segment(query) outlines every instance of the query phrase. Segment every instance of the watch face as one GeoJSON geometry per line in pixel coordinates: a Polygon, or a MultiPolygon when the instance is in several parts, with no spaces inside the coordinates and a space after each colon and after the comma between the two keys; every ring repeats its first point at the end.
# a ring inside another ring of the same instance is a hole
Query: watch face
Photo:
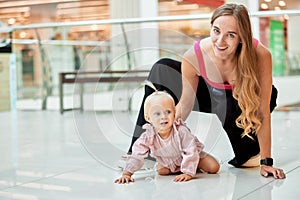
{"type": "Polygon", "coordinates": [[[273,159],[271,158],[264,158],[266,159],[262,159],[260,162],[261,165],[265,165],[272,166],[273,164],[273,159]]]}

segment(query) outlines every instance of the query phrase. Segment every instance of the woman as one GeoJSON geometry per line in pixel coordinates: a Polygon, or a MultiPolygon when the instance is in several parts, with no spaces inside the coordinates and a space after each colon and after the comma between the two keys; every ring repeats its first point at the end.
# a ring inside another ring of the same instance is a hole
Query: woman
{"type": "MultiPolygon", "coordinates": [[[[226,4],[216,9],[211,18],[211,28],[210,37],[201,40],[195,43],[193,47],[185,53],[181,63],[170,59],[163,59],[154,64],[148,79],[155,84],[158,90],[166,90],[171,93],[176,101],[176,119],[181,118],[185,120],[193,109],[202,112],[214,113],[219,117],[230,140],[235,156],[229,163],[236,167],[252,167],[261,164],[260,173],[266,177],[270,174],[279,179],[285,178],[285,174],[282,169],[273,167],[273,160],[271,156],[271,116],[270,114],[276,105],[277,91],[272,85],[272,60],[270,52],[263,45],[253,38],[249,15],[246,6],[235,4],[226,4]]],[[[137,124],[132,141],[132,145],[143,131],[141,127],[145,122],[143,109],[141,109],[138,117],[137,124]]],[[[145,98],[151,93],[151,89],[145,86],[145,98]]]]}

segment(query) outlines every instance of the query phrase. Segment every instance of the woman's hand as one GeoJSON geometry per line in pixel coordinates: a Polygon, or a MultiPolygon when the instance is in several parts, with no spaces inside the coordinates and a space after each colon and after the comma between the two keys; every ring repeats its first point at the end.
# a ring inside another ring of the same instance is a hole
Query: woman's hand
{"type": "Polygon", "coordinates": [[[173,181],[175,182],[179,182],[188,181],[192,179],[192,176],[191,176],[187,174],[181,174],[177,176],[176,176],[173,181]]]}
{"type": "Polygon", "coordinates": [[[260,172],[262,176],[267,177],[270,175],[274,175],[272,176],[276,179],[284,179],[286,177],[284,171],[282,169],[271,167],[273,166],[261,165],[261,167],[260,172]]]}
{"type": "Polygon", "coordinates": [[[133,175],[128,173],[123,173],[122,177],[118,179],[117,179],[113,182],[121,184],[127,183],[134,182],[134,180],[131,176],[133,175]]]}

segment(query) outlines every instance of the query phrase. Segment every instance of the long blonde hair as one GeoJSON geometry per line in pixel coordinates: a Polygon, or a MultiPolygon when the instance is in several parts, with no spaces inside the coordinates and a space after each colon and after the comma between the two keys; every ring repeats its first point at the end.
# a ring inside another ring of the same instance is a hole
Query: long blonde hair
{"type": "Polygon", "coordinates": [[[257,133],[261,126],[261,119],[259,115],[260,97],[260,87],[258,79],[258,68],[257,57],[254,46],[253,41],[253,37],[250,19],[247,8],[242,5],[232,3],[230,4],[225,4],[217,9],[215,11],[211,19],[211,25],[219,16],[230,15],[236,18],[238,26],[238,34],[241,40],[236,52],[237,60],[237,65],[235,69],[236,76],[235,85],[233,91],[233,96],[238,102],[238,104],[242,112],[240,116],[236,120],[237,126],[244,129],[244,134],[243,132],[242,137],[247,136],[252,138],[248,133],[257,133]]]}

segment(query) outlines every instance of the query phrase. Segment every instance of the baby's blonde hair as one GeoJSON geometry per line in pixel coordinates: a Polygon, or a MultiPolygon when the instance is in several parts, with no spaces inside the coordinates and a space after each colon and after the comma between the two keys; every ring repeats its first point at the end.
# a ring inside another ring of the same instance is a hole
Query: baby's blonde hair
{"type": "Polygon", "coordinates": [[[151,103],[157,100],[164,98],[168,98],[172,100],[175,109],[175,102],[173,98],[170,94],[165,91],[158,91],[154,85],[149,81],[145,81],[145,83],[144,84],[150,87],[154,90],[154,92],[148,96],[145,100],[144,105],[144,117],[146,120],[146,116],[148,113],[149,107],[151,103]]]}

